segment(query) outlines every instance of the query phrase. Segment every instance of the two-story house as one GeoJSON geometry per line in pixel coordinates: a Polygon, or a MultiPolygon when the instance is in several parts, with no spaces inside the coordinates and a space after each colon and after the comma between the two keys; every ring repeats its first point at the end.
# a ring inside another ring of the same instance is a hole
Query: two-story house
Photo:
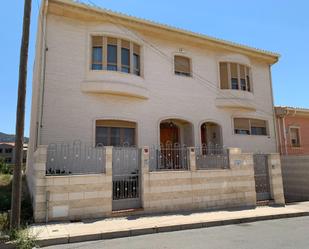
{"type": "MultiPolygon", "coordinates": [[[[68,0],[51,0],[43,2],[39,19],[33,80],[31,123],[28,163],[30,170],[35,159],[38,147],[46,145],[69,144],[76,140],[92,146],[123,146],[141,148],[145,146],[166,147],[237,147],[246,152],[256,152],[271,153],[277,150],[275,130],[271,73],[271,66],[278,61],[278,54],[214,38],[204,35],[168,26],[68,0]]],[[[181,167],[180,159],[188,161],[186,153],[168,151],[160,154],[160,158],[167,158],[166,169],[176,169],[181,167]]],[[[50,169],[47,173],[71,174],[73,171],[64,168],[60,170],[50,169]]],[[[62,196],[51,197],[51,200],[71,200],[70,193],[62,196]]],[[[59,213],[67,213],[67,205],[54,210],[54,218],[59,213]]],[[[67,161],[65,154],[66,147],[60,146],[62,150],[59,157],[67,161]]],[[[51,165],[56,159],[52,156],[47,155],[47,160],[51,165]]],[[[115,183],[113,187],[116,192],[121,188],[115,183]]],[[[80,164],[79,167],[88,168],[88,164],[80,164]]],[[[30,179],[30,186],[35,186],[35,181],[30,179]]],[[[132,191],[136,191],[137,185],[133,185],[132,191]]],[[[74,152],[75,159],[81,155],[74,152]]],[[[42,202],[47,199],[41,196],[42,202]]],[[[203,149],[202,156],[207,153],[203,149]]],[[[242,165],[241,159],[237,164],[242,165]]],[[[126,157],[122,159],[127,162],[126,157]]]]}

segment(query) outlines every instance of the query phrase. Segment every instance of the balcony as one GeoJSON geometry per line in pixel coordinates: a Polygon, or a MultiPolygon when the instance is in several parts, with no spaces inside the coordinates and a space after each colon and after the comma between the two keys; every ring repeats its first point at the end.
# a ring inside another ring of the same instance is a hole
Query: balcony
{"type": "Polygon", "coordinates": [[[118,95],[138,98],[145,99],[149,99],[149,89],[145,86],[145,82],[142,77],[130,74],[118,72],[110,71],[92,71],[87,74],[87,79],[81,83],[81,91],[85,93],[106,94],[118,95]]]}
{"type": "Polygon", "coordinates": [[[254,103],[254,96],[251,92],[239,90],[223,89],[225,90],[220,90],[220,94],[218,94],[218,95],[215,102],[217,107],[224,108],[232,108],[243,109],[249,111],[256,111],[256,107],[254,103]]]}

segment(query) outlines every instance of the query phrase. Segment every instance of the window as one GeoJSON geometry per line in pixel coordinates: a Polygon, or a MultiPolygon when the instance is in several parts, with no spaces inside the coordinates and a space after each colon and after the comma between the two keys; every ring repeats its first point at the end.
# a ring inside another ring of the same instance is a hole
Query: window
{"type": "Polygon", "coordinates": [[[123,121],[103,120],[98,120],[96,123],[96,142],[95,140],[96,145],[101,144],[105,146],[134,146],[135,144],[135,123],[123,121]]]}
{"type": "Polygon", "coordinates": [[[176,55],[174,58],[174,60],[175,74],[180,75],[187,76],[191,76],[191,72],[190,59],[186,57],[176,55]]]}
{"type": "Polygon", "coordinates": [[[264,120],[257,119],[239,118],[234,118],[234,130],[235,134],[255,135],[267,135],[267,122],[264,120]]]}
{"type": "Polygon", "coordinates": [[[108,38],[107,41],[108,42],[107,49],[107,70],[113,71],[117,71],[117,39],[113,38],[108,38]]]}
{"type": "Polygon", "coordinates": [[[128,41],[122,40],[121,43],[121,71],[123,72],[130,73],[130,43],[128,41]]]}
{"type": "Polygon", "coordinates": [[[5,151],[5,153],[12,153],[12,148],[6,148],[5,151]]]}
{"type": "Polygon", "coordinates": [[[5,158],[5,163],[11,163],[12,161],[12,159],[10,158],[5,158]]]}
{"type": "Polygon", "coordinates": [[[140,49],[138,45],[134,44],[133,49],[133,73],[139,76],[140,74],[140,49]]]}
{"type": "Polygon", "coordinates": [[[300,147],[300,137],[299,128],[297,127],[291,127],[290,130],[290,136],[291,146],[294,147],[300,147]]]}
{"type": "Polygon", "coordinates": [[[2,153],[3,149],[1,147],[0,149],[0,153],[2,153]]]}
{"type": "Polygon", "coordinates": [[[244,65],[238,64],[236,63],[220,62],[219,66],[220,70],[220,85],[221,89],[230,89],[246,91],[251,91],[250,82],[250,68],[244,65]]]}
{"type": "Polygon", "coordinates": [[[102,37],[95,36],[93,37],[92,38],[92,70],[102,70],[103,68],[103,41],[102,37]]]}
{"type": "Polygon", "coordinates": [[[141,75],[140,66],[140,46],[134,43],[129,41],[111,37],[96,36],[92,36],[92,53],[91,70],[97,70],[120,71],[126,73],[132,73],[139,76],[141,75]]]}

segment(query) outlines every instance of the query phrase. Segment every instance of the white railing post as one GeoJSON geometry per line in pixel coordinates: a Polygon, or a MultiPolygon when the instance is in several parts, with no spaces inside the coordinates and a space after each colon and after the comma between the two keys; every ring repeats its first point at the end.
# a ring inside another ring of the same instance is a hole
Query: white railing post
{"type": "Polygon", "coordinates": [[[106,146],[105,148],[106,152],[105,150],[106,155],[105,158],[106,159],[105,166],[105,174],[108,176],[112,176],[112,162],[113,154],[112,156],[113,151],[113,147],[111,146],[106,146]]]}
{"type": "Polygon", "coordinates": [[[189,154],[190,170],[192,171],[196,171],[196,160],[195,147],[188,147],[189,153],[189,154]]]}

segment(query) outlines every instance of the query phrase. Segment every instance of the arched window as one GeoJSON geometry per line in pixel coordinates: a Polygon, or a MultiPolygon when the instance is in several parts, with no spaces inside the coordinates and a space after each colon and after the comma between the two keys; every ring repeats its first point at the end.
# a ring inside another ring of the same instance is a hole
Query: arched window
{"type": "Polygon", "coordinates": [[[191,76],[191,66],[190,59],[186,57],[177,55],[175,55],[174,58],[174,64],[175,74],[180,75],[187,76],[191,76]]]}
{"type": "Polygon", "coordinates": [[[221,89],[228,89],[239,90],[248,91],[250,92],[252,90],[251,83],[250,68],[247,66],[241,64],[235,63],[224,62],[220,62],[220,83],[221,89]]]}

